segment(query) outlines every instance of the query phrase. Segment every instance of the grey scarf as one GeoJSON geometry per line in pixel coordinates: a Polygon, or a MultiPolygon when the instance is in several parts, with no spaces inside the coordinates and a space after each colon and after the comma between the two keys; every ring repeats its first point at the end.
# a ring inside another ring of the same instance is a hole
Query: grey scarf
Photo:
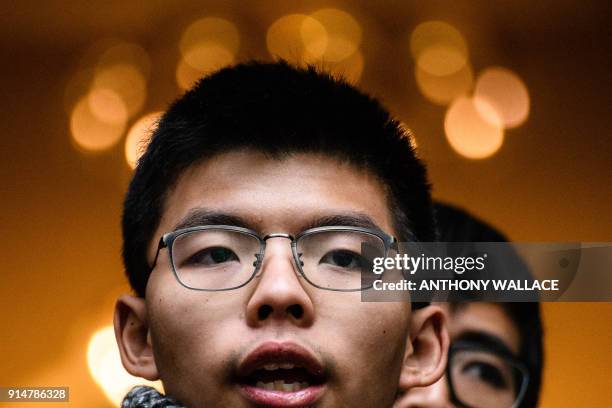
{"type": "Polygon", "coordinates": [[[121,404],[121,408],[186,408],[162,394],[152,387],[144,386],[138,386],[133,388],[124,398],[121,404]]]}

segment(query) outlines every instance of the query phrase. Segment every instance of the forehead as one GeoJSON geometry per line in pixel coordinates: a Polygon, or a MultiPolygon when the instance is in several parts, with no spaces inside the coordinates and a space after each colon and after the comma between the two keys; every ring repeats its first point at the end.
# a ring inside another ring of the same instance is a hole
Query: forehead
{"type": "Polygon", "coordinates": [[[297,233],[314,218],[351,212],[365,214],[374,220],[378,226],[389,233],[393,233],[391,215],[387,202],[387,190],[380,180],[369,171],[322,154],[303,153],[290,155],[282,158],[272,158],[260,152],[249,150],[241,150],[220,154],[190,167],[183,172],[167,196],[157,236],[173,229],[179,221],[191,211],[201,208],[235,215],[247,220],[252,228],[262,233],[279,232],[297,233]]]}
{"type": "Polygon", "coordinates": [[[478,332],[494,336],[501,340],[517,356],[520,348],[520,333],[510,317],[501,304],[479,302],[461,304],[460,306],[450,309],[447,303],[443,306],[449,311],[449,332],[451,340],[467,332],[478,332]]]}

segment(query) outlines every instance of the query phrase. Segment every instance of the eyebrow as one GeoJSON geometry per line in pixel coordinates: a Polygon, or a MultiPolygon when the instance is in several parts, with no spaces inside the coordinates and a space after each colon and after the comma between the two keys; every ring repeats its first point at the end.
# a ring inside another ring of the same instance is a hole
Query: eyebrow
{"type": "Polygon", "coordinates": [[[201,208],[192,209],[192,210],[174,226],[174,231],[186,228],[207,225],[225,225],[236,226],[251,229],[251,225],[243,218],[239,216],[221,212],[201,208]]]}
{"type": "Polygon", "coordinates": [[[365,214],[357,212],[348,212],[341,214],[336,214],[318,217],[314,219],[305,226],[304,230],[314,228],[326,226],[335,226],[358,227],[378,230],[382,232],[382,229],[376,224],[372,218],[365,214]]]}
{"type": "MultiPolygon", "coordinates": [[[[227,225],[240,227],[255,230],[254,225],[244,218],[236,215],[208,209],[204,208],[196,208],[192,210],[174,226],[174,231],[197,226],[210,225],[227,225]]],[[[302,231],[314,228],[326,226],[337,226],[358,227],[372,229],[382,232],[383,231],[374,221],[371,217],[363,213],[357,212],[346,212],[341,214],[334,214],[317,217],[311,220],[302,227],[302,231]]]]}
{"type": "Polygon", "coordinates": [[[454,342],[466,342],[480,346],[484,349],[493,352],[498,355],[506,357],[519,358],[509,347],[503,339],[496,335],[480,331],[470,330],[462,333],[451,341],[454,342]]]}

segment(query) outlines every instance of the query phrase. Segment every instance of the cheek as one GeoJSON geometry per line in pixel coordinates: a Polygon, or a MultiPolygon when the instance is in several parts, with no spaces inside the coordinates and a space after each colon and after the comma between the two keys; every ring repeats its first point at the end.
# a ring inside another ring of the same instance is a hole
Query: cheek
{"type": "Polygon", "coordinates": [[[240,304],[237,298],[225,294],[189,291],[165,279],[150,282],[150,288],[147,292],[147,302],[155,360],[162,380],[167,390],[177,395],[184,395],[192,390],[205,390],[211,394],[220,389],[227,378],[232,354],[237,347],[235,337],[222,335],[234,331],[239,321],[235,317],[240,314],[240,304]]]}
{"type": "Polygon", "coordinates": [[[338,382],[350,398],[359,398],[363,406],[370,406],[364,401],[371,401],[377,407],[376,400],[381,401],[393,396],[396,390],[407,341],[410,318],[409,303],[359,302],[351,302],[351,307],[340,307],[324,315],[334,327],[330,332],[335,334],[329,338],[329,346],[337,364],[338,382]],[[355,375],[366,371],[368,375],[355,375]]]}
{"type": "Polygon", "coordinates": [[[356,346],[367,349],[383,345],[403,344],[407,335],[410,321],[410,304],[397,302],[362,302],[358,292],[354,301],[345,301],[339,300],[335,305],[324,305],[317,310],[320,318],[328,321],[344,333],[338,336],[345,338],[356,346]]]}
{"type": "Polygon", "coordinates": [[[360,307],[344,310],[344,318],[337,316],[336,318],[342,321],[346,330],[352,331],[354,336],[346,336],[358,342],[357,345],[365,349],[369,349],[373,347],[388,346],[403,344],[408,332],[409,320],[409,312],[393,303],[388,303],[360,302],[360,307]]]}

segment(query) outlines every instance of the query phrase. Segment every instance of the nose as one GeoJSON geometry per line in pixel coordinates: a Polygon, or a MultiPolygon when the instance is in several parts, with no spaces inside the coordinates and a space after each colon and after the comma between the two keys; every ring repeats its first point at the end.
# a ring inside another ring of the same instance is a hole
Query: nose
{"type": "Polygon", "coordinates": [[[407,392],[396,401],[394,408],[450,408],[456,406],[450,402],[450,395],[447,381],[445,375],[438,382],[426,387],[418,387],[407,390],[407,392]]]}
{"type": "Polygon", "coordinates": [[[274,323],[289,323],[295,326],[304,327],[311,325],[314,319],[314,307],[311,299],[305,288],[306,283],[296,270],[289,242],[286,237],[274,237],[274,239],[268,239],[264,257],[255,281],[256,285],[247,304],[246,316],[248,324],[253,327],[257,327],[274,323]]]}

